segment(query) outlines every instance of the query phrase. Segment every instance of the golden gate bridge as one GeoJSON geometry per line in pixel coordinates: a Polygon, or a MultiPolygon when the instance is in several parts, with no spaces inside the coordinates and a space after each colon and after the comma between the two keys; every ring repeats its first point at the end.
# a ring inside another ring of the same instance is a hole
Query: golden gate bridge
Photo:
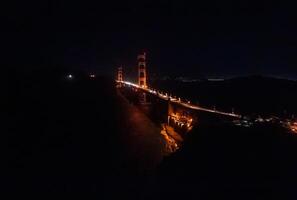
{"type": "Polygon", "coordinates": [[[148,93],[153,95],[161,99],[169,101],[185,108],[195,110],[207,112],[236,118],[241,118],[242,116],[233,112],[229,112],[219,111],[220,110],[206,108],[193,104],[189,101],[182,101],[183,98],[177,98],[160,91],[154,88],[150,88],[147,84],[147,80],[146,61],[146,53],[141,53],[143,54],[138,55],[138,84],[126,81],[124,81],[123,76],[123,71],[122,67],[118,68],[118,72],[116,82],[121,86],[129,86],[142,91],[145,93],[148,93]]]}

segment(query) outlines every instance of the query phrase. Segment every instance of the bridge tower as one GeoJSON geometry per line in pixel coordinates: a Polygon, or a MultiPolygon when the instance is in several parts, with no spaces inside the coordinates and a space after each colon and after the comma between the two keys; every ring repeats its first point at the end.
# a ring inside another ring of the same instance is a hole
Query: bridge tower
{"type": "Polygon", "coordinates": [[[123,80],[123,74],[122,67],[120,67],[118,68],[117,77],[117,81],[118,81],[122,82],[123,80]]]}
{"type": "Polygon", "coordinates": [[[116,81],[118,81],[118,83],[116,85],[117,88],[121,88],[123,85],[122,80],[123,82],[123,74],[122,67],[119,67],[117,71],[117,74],[116,81]]]}
{"type": "Polygon", "coordinates": [[[145,52],[143,53],[138,55],[138,85],[141,87],[147,88],[147,80],[146,63],[146,54],[145,52]]]}

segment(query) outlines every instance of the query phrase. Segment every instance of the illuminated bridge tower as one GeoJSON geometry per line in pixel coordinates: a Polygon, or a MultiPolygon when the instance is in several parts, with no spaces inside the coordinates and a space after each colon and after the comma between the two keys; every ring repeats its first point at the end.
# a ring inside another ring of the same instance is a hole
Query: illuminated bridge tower
{"type": "Polygon", "coordinates": [[[122,87],[123,75],[122,67],[119,67],[117,73],[117,77],[116,81],[118,81],[116,85],[117,88],[121,88],[122,87]]]}
{"type": "Polygon", "coordinates": [[[118,68],[117,77],[117,81],[122,82],[123,80],[123,74],[122,67],[120,67],[118,68]]]}
{"type": "Polygon", "coordinates": [[[147,81],[146,64],[146,53],[145,53],[138,55],[138,85],[142,87],[147,88],[147,81]]]}

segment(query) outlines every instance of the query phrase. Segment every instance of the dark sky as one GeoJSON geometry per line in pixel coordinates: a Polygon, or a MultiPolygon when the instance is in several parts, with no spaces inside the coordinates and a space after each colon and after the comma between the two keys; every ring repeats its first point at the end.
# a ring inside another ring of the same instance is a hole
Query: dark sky
{"type": "Polygon", "coordinates": [[[227,77],[231,76],[255,74],[271,75],[297,79],[297,30],[296,21],[297,15],[294,5],[280,1],[280,3],[243,1],[183,1],[179,0],[139,1],[80,1],[61,1],[24,1],[14,2],[1,6],[1,12],[4,16],[2,45],[5,49],[5,65],[13,67],[27,69],[49,67],[66,67],[96,71],[108,74],[112,74],[118,65],[123,64],[128,72],[136,69],[136,57],[138,52],[142,50],[147,51],[149,62],[149,72],[163,75],[178,76],[210,76],[227,77]]]}

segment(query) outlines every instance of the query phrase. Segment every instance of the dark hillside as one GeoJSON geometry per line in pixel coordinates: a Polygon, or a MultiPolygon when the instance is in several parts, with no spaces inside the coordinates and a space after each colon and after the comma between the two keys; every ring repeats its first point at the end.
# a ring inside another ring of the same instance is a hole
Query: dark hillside
{"type": "Polygon", "coordinates": [[[297,161],[295,154],[297,151],[297,136],[289,134],[281,128],[275,127],[268,125],[263,125],[248,129],[224,125],[215,125],[211,127],[199,127],[193,130],[181,150],[166,159],[161,165],[159,171],[160,183],[163,187],[161,192],[165,197],[174,198],[182,194],[184,199],[193,199],[190,197],[201,197],[201,199],[217,198],[224,199],[265,199],[286,199],[286,197],[296,197],[297,194],[295,189],[297,175],[296,171],[297,161]],[[170,194],[163,191],[172,191],[170,194]]]}

